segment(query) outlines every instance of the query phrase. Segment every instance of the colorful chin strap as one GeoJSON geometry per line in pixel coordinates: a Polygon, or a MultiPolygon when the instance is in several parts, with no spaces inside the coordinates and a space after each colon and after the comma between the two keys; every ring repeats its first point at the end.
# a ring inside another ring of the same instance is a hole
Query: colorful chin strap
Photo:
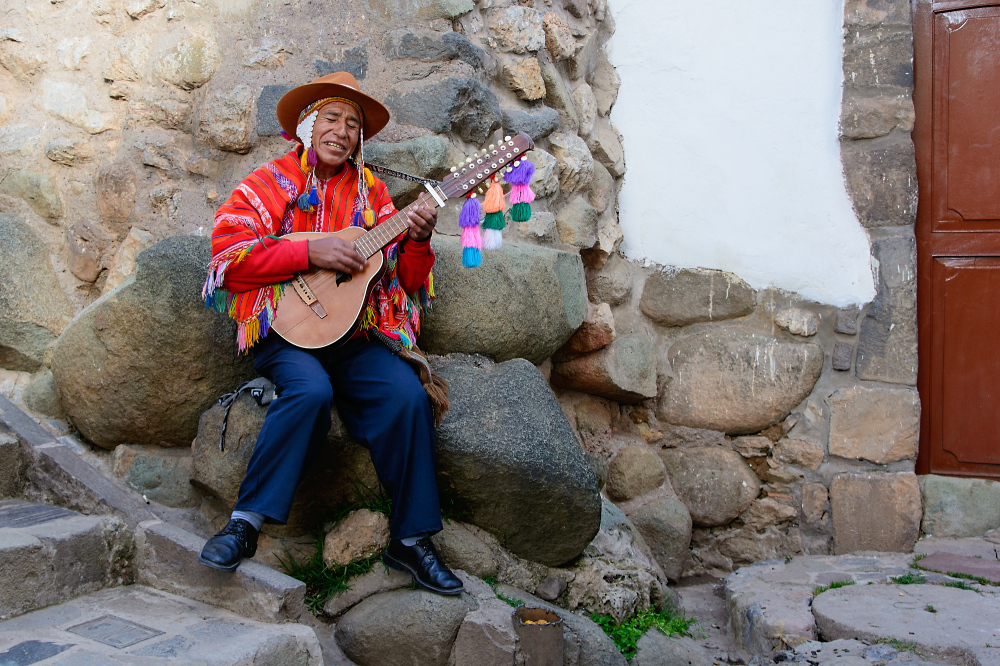
{"type": "MultiPolygon", "coordinates": [[[[352,106],[363,120],[363,111],[357,103],[350,99],[339,97],[329,97],[315,101],[303,109],[299,116],[299,122],[296,128],[296,138],[289,137],[285,131],[280,132],[284,138],[291,141],[298,139],[304,148],[300,160],[300,165],[307,178],[304,190],[296,200],[297,207],[304,212],[313,213],[320,202],[314,176],[315,167],[318,163],[318,157],[312,145],[314,124],[322,107],[332,102],[342,102],[352,106]]],[[[351,160],[358,172],[358,194],[356,199],[353,225],[371,228],[375,223],[375,216],[368,199],[369,188],[374,184],[373,174],[364,165],[363,150],[364,136],[362,127],[359,131],[358,146],[351,160]]]]}

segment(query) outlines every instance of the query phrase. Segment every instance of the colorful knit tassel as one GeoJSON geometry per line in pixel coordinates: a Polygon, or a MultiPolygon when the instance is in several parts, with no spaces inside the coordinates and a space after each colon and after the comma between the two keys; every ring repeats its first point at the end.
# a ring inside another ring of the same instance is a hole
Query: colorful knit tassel
{"type": "Polygon", "coordinates": [[[309,193],[304,192],[296,199],[296,204],[299,209],[304,212],[309,212],[312,210],[312,206],[310,203],[310,198],[309,193]]]}
{"type": "Polygon", "coordinates": [[[308,201],[311,206],[316,206],[319,204],[319,200],[317,190],[314,185],[310,190],[309,194],[308,201]]]}
{"type": "Polygon", "coordinates": [[[314,149],[311,146],[306,152],[307,158],[306,162],[309,167],[315,167],[318,163],[318,157],[314,149]]]}
{"type": "Polygon", "coordinates": [[[480,223],[482,215],[480,203],[474,194],[467,198],[460,213],[459,224],[462,229],[461,238],[463,267],[471,268],[479,266],[481,262],[481,255],[482,241],[480,229],[480,223]]]}
{"type": "Polygon", "coordinates": [[[280,134],[285,140],[292,141],[294,140],[293,137],[289,136],[284,130],[280,130],[280,134]]]}
{"type": "Polygon", "coordinates": [[[502,230],[505,226],[504,211],[504,194],[500,182],[494,176],[487,190],[483,205],[483,209],[486,214],[483,224],[483,247],[487,250],[496,250],[502,246],[502,230]]]}
{"type": "Polygon", "coordinates": [[[531,215],[530,203],[534,200],[535,196],[529,185],[535,169],[534,165],[527,159],[521,159],[515,163],[505,175],[504,179],[512,186],[510,194],[511,212],[511,217],[513,221],[521,222],[529,220],[531,215]]]}
{"type": "Polygon", "coordinates": [[[374,176],[368,167],[364,168],[364,173],[365,183],[368,188],[372,188],[374,185],[374,176]]]}

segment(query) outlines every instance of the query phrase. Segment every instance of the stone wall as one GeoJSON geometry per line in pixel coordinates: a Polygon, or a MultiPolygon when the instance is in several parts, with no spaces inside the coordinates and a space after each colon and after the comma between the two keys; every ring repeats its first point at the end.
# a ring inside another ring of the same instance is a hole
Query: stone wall
{"type": "MultiPolygon", "coordinates": [[[[604,48],[615,27],[603,0],[337,0],[321,4],[159,0],[17,0],[0,15],[0,230],[23,269],[0,286],[0,363],[12,371],[36,373],[25,391],[37,410],[54,415],[53,378],[60,383],[60,358],[82,359],[87,351],[59,354],[56,339],[73,315],[105,295],[72,325],[91,327],[71,338],[107,347],[103,311],[118,312],[135,291],[155,292],[159,279],[128,283],[138,251],[168,236],[209,234],[214,209],[249,170],[289,149],[273,118],[275,103],[288,87],[338,69],[352,71],[366,91],[385,101],[395,119],[366,149],[369,161],[437,177],[474,150],[522,129],[536,140],[535,212],[530,221],[508,225],[503,253],[487,256],[479,273],[457,268],[454,237],[436,241],[440,267],[467,301],[497,295],[475,326],[536,330],[545,335],[494,335],[437,321],[422,342],[435,351],[485,351],[496,360],[525,355],[542,367],[612,500],[628,515],[668,576],[725,571],[751,561],[788,554],[911,548],[920,520],[920,496],[913,470],[917,439],[914,250],[915,173],[913,163],[909,7],[903,0],[846,2],[843,152],[846,180],[878,261],[878,296],[863,310],[839,310],[773,290],[753,290],[735,274],[634,264],[615,251],[621,239],[615,199],[627,164],[617,132],[607,119],[619,85],[604,48]],[[547,296],[521,286],[536,271],[547,296]]],[[[129,431],[129,444],[183,446],[200,413],[220,391],[206,380],[223,376],[197,359],[222,345],[217,334],[191,336],[190,359],[172,359],[162,378],[183,367],[192,417],[153,441],[129,431]]],[[[442,210],[439,232],[457,236],[457,205],[442,210]]],[[[415,196],[409,184],[389,182],[398,205],[415,196]]],[[[449,281],[439,282],[440,314],[448,310],[449,281]]],[[[169,469],[191,470],[171,452],[169,469]]],[[[89,436],[110,449],[120,442],[89,436]]]]}

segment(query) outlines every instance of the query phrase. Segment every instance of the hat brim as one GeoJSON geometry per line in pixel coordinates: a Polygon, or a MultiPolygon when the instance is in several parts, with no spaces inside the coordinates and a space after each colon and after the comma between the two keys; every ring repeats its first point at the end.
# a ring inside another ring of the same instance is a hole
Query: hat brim
{"type": "Polygon", "coordinates": [[[304,108],[315,101],[329,97],[343,97],[354,101],[362,108],[362,125],[366,139],[372,137],[386,126],[390,118],[389,111],[380,102],[349,86],[335,83],[311,83],[294,88],[281,97],[277,105],[276,115],[280,125],[290,137],[297,138],[295,134],[299,119],[299,115],[304,108]]]}

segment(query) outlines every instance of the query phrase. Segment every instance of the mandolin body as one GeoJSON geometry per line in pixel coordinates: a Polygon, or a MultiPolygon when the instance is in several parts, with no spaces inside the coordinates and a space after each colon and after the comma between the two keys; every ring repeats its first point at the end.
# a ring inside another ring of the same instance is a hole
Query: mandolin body
{"type": "MultiPolygon", "coordinates": [[[[287,286],[278,304],[271,328],[289,343],[301,348],[314,349],[340,344],[349,340],[360,324],[359,318],[372,291],[385,270],[385,258],[383,252],[377,252],[369,258],[365,267],[345,280],[343,274],[325,269],[314,269],[298,274],[303,278],[327,315],[321,318],[313,307],[306,304],[292,285],[287,286]]],[[[366,230],[360,227],[349,227],[333,233],[305,232],[287,234],[281,238],[293,240],[309,240],[332,236],[337,236],[353,242],[365,234],[366,230]]]]}

